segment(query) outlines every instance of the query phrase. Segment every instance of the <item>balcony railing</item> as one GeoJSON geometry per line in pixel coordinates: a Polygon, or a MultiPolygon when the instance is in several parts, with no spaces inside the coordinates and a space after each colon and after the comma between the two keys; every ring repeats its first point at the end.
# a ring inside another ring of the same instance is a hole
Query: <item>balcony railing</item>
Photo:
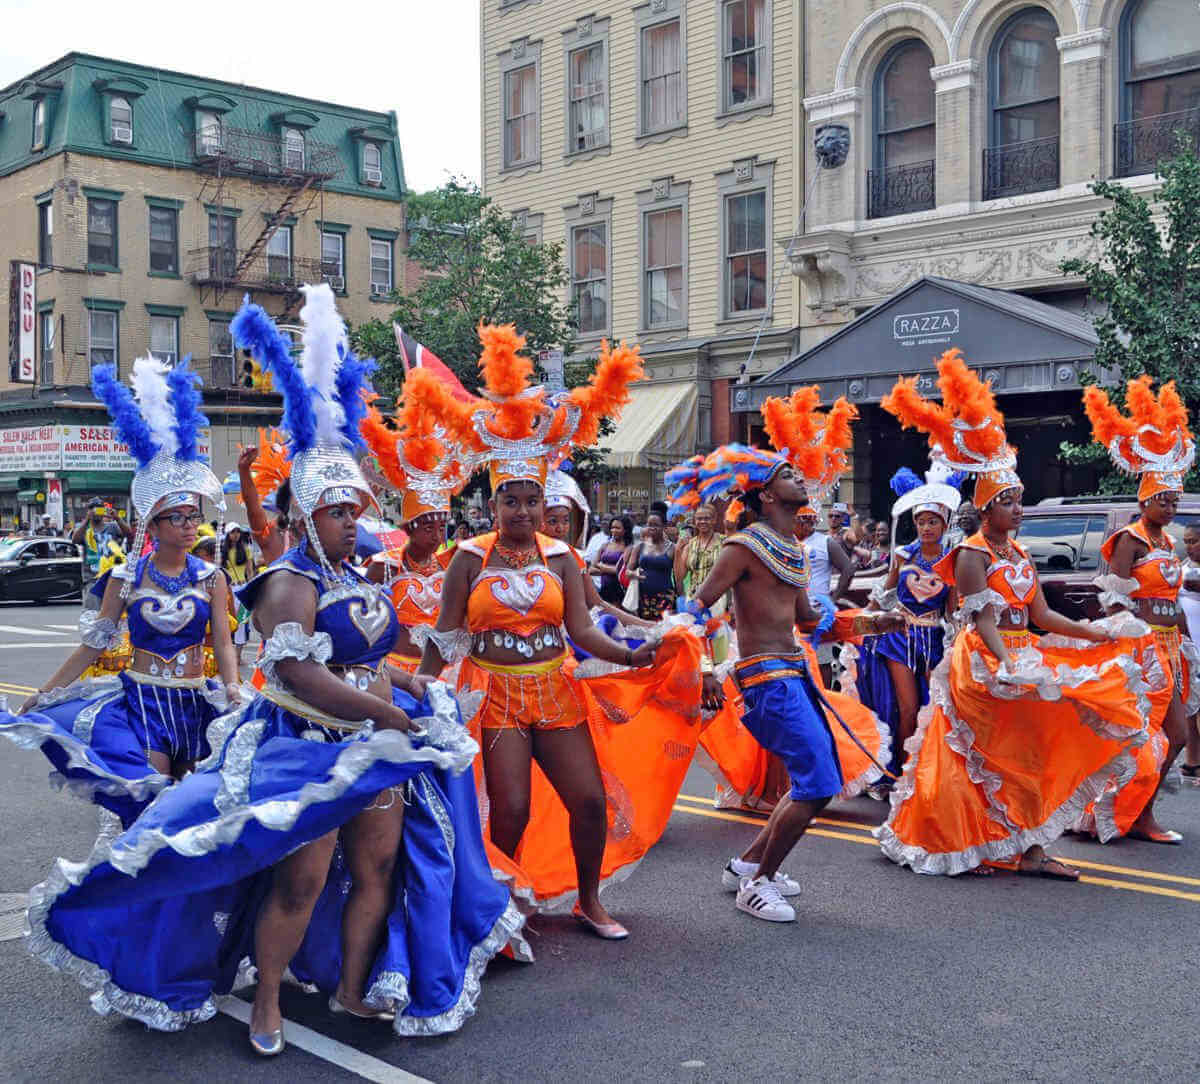
{"type": "Polygon", "coordinates": [[[285,184],[301,185],[307,182],[328,180],[342,173],[342,159],[336,147],[306,137],[302,150],[294,144],[287,146],[282,136],[268,132],[246,130],[222,125],[219,130],[211,128],[196,131],[191,134],[191,148],[195,165],[208,171],[275,181],[285,184]]]}
{"type": "Polygon", "coordinates": [[[220,246],[206,246],[189,250],[186,273],[189,280],[195,285],[221,287],[236,284],[238,288],[286,295],[298,292],[302,284],[319,282],[337,274],[336,264],[327,264],[317,259],[278,256],[263,253],[250,260],[235,277],[244,251],[220,246]]]}
{"type": "Polygon", "coordinates": [[[988,200],[1058,188],[1060,175],[1059,152],[1059,136],[1048,137],[984,149],[983,162],[983,199],[988,200]]]}
{"type": "Polygon", "coordinates": [[[1186,110],[1152,116],[1114,125],[1114,153],[1115,177],[1125,177],[1151,173],[1155,171],[1160,160],[1172,156],[1177,150],[1179,133],[1183,135],[1193,149],[1200,152],[1200,108],[1186,110]]]}
{"type": "Polygon", "coordinates": [[[930,209],[935,207],[935,161],[930,161],[892,167],[886,169],[868,171],[868,218],[877,218],[930,209]]]}

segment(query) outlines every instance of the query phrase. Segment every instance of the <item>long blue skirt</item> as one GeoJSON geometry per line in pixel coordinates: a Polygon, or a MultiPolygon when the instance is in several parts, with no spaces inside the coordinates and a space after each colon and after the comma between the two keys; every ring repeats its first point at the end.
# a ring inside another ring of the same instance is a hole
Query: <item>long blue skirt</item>
{"type": "MultiPolygon", "coordinates": [[[[394,903],[365,994],[372,1004],[396,1008],[395,1031],[406,1036],[454,1031],[475,1009],[481,975],[492,955],[518,935],[524,920],[486,863],[470,765],[478,749],[458,720],[457,707],[444,686],[435,685],[420,706],[410,699],[409,715],[429,730],[427,739],[413,739],[401,731],[363,731],[342,739],[261,697],[215,724],[225,734],[217,752],[196,772],[161,792],[131,827],[114,839],[99,839],[86,864],[58,861],[47,880],[30,892],[30,951],[95,991],[92,1002],[97,1011],[121,1013],[160,1030],[177,1030],[215,1014],[213,995],[231,990],[241,968],[252,962],[256,914],[270,889],[272,867],[288,854],[348,822],[393,787],[392,799],[407,802],[401,852],[396,863],[394,903]]],[[[339,849],[292,972],[330,994],[338,984],[341,960],[340,923],[350,879],[339,849]]]]}
{"type": "Polygon", "coordinates": [[[225,694],[217,682],[209,680],[199,688],[140,683],[124,672],[110,676],[84,679],[42,696],[36,708],[20,716],[0,711],[0,733],[23,748],[39,748],[55,768],[50,781],[116,813],[128,827],[150,800],[172,780],[156,771],[149,765],[148,750],[161,751],[175,761],[194,761],[209,756],[208,727],[227,707],[225,694]]]}

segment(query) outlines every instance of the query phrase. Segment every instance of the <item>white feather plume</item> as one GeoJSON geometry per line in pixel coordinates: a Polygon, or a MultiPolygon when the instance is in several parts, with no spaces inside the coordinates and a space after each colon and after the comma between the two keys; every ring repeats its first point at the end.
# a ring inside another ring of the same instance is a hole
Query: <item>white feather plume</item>
{"type": "Polygon", "coordinates": [[[945,483],[953,472],[946,464],[934,460],[925,474],[926,482],[930,484],[941,483],[945,483]]]}
{"type": "Polygon", "coordinates": [[[166,377],[169,370],[168,365],[150,356],[135,359],[130,380],[135,399],[155,441],[166,454],[174,456],[179,448],[178,437],[175,428],[176,418],[171,405],[166,377]]]}
{"type": "Polygon", "coordinates": [[[347,345],[347,334],[344,322],[337,311],[333,292],[329,284],[303,286],[306,301],[299,315],[304,325],[303,346],[300,366],[305,382],[319,393],[314,401],[317,444],[342,444],[340,428],[344,423],[345,414],[336,397],[336,379],[340,364],[338,345],[347,345]]]}

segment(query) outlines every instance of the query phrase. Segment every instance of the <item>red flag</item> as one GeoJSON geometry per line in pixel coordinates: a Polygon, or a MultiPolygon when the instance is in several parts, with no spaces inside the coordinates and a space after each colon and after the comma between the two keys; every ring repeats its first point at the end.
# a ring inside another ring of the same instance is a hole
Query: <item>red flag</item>
{"type": "Polygon", "coordinates": [[[475,397],[468,392],[448,366],[430,350],[419,343],[404,331],[398,324],[394,323],[393,328],[402,363],[406,374],[414,367],[427,369],[433,372],[441,382],[445,384],[454,398],[462,402],[473,402],[475,397]]]}

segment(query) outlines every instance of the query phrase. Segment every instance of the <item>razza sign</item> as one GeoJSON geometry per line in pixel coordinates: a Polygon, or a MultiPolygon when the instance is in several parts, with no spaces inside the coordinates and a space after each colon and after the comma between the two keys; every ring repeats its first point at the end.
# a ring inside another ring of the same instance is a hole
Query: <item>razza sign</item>
{"type": "Polygon", "coordinates": [[[898,314],[893,317],[893,338],[902,345],[910,346],[949,342],[951,336],[957,335],[960,330],[960,309],[947,309],[913,313],[898,314]]]}

